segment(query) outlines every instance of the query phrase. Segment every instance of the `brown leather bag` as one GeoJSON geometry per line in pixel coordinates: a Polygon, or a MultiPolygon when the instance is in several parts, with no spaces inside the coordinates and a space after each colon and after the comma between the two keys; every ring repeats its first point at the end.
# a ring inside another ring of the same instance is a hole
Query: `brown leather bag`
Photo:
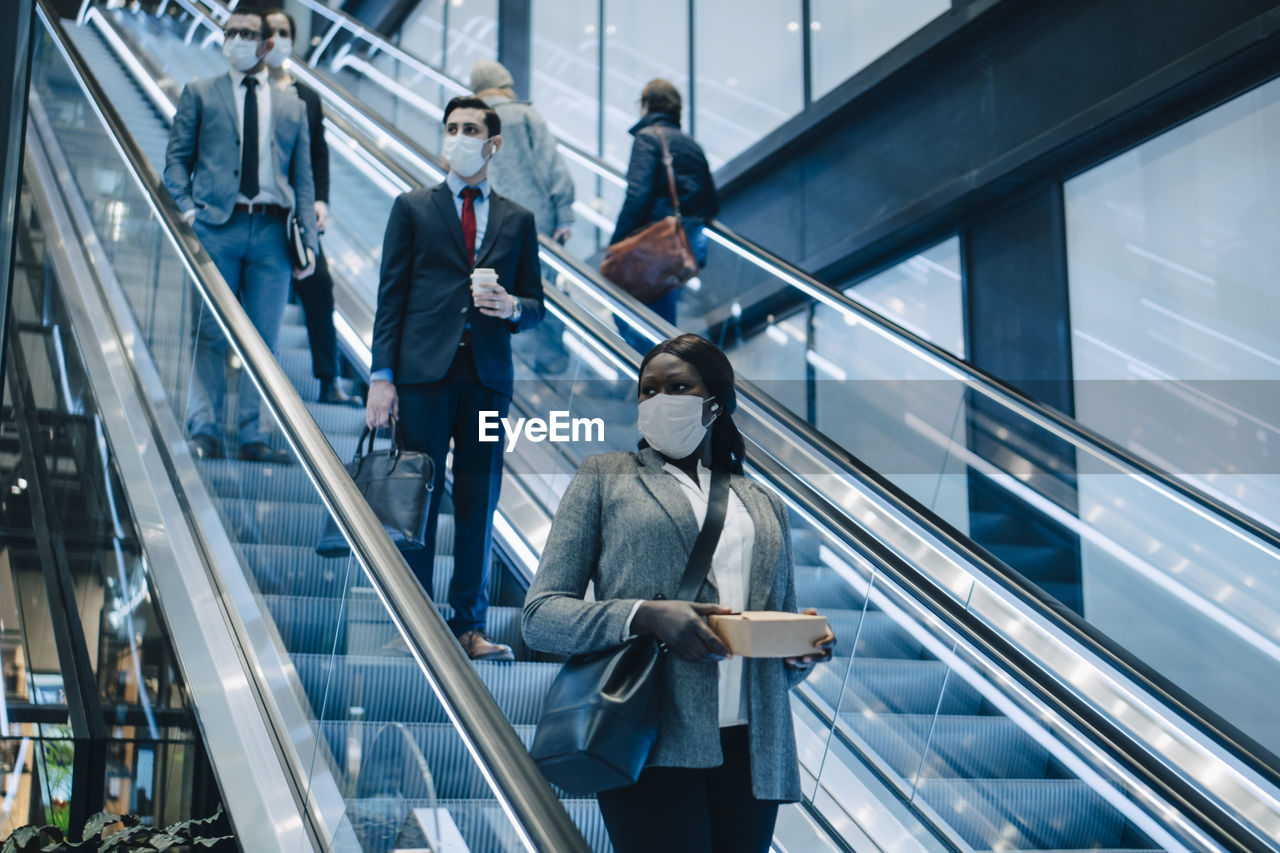
{"type": "Polygon", "coordinates": [[[647,226],[608,248],[601,266],[603,275],[643,303],[650,303],[679,288],[698,272],[698,265],[682,225],[671,155],[661,128],[656,128],[662,145],[663,157],[674,213],[647,226]]]}

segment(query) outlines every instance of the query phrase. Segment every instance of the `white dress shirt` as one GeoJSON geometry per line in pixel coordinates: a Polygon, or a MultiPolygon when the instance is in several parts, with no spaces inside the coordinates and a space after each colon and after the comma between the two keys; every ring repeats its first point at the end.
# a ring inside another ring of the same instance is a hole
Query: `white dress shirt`
{"type": "MultiPolygon", "coordinates": [[[[746,609],[750,580],[751,559],[754,545],[754,524],[741,499],[730,490],[727,503],[724,526],[712,557],[708,575],[718,590],[719,604],[735,611],[746,609]]],[[[719,725],[725,727],[748,723],[748,709],[743,688],[744,669],[742,656],[735,656],[719,663],[719,725]]],[[[667,461],[663,469],[679,483],[689,501],[700,530],[708,509],[711,472],[699,462],[697,469],[698,483],[673,464],[667,461]]],[[[631,637],[631,623],[641,601],[633,608],[624,628],[624,639],[631,637]]]]}
{"type": "MultiPolygon", "coordinates": [[[[271,101],[271,86],[268,72],[266,68],[252,75],[258,83],[255,89],[258,112],[258,151],[259,193],[252,200],[238,192],[236,203],[273,204],[283,206],[284,202],[276,182],[273,165],[272,135],[273,131],[273,117],[271,101]]],[[[244,108],[247,89],[242,82],[247,75],[234,69],[230,69],[236,108],[236,121],[241,141],[241,164],[243,160],[243,147],[248,141],[244,139],[244,108]]]]}

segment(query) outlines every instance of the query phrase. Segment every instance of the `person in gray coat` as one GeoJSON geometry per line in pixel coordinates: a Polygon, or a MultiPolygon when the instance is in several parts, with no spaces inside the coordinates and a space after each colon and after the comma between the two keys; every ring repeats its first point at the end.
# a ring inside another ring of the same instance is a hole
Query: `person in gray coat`
{"type": "Polygon", "coordinates": [[[802,797],[788,693],[805,678],[816,661],[828,658],[836,638],[829,633],[807,656],[785,659],[745,659],[732,656],[706,623],[706,615],[743,610],[796,610],[793,558],[786,509],[779,497],[743,475],[744,442],[731,417],[736,405],[732,366],[722,352],[704,339],[687,333],[658,345],[642,361],[639,385],[640,451],[607,453],[586,459],[563,496],[524,607],[522,629],[529,647],[562,656],[608,649],[633,636],[654,635],[670,650],[663,657],[663,695],[657,739],[637,783],[597,794],[604,820],[617,853],[633,851],[768,851],[779,804],[802,797]],[[668,600],[675,595],[707,508],[712,469],[730,473],[730,492],[724,523],[707,578],[693,602],[668,600]],[[583,600],[589,583],[594,582],[594,601],[583,600]]]}
{"type": "Polygon", "coordinates": [[[489,181],[500,193],[533,212],[538,229],[562,244],[569,239],[574,218],[573,209],[575,190],[572,178],[557,148],[557,142],[546,123],[529,102],[519,100],[512,88],[514,81],[506,67],[495,61],[481,60],[476,62],[471,73],[471,90],[498,113],[502,123],[504,144],[492,159],[489,168],[489,181]]]}

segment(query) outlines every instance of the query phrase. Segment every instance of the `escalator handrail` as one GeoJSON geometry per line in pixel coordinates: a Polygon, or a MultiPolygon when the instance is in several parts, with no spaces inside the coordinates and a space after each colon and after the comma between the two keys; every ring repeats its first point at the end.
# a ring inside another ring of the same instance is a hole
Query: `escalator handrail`
{"type": "MultiPolygon", "coordinates": [[[[831,439],[757,387],[752,381],[739,378],[737,383],[743,398],[751,401],[805,445],[815,450],[837,473],[848,475],[886,504],[908,518],[917,527],[964,559],[966,563],[1002,587],[1046,622],[1068,632],[1077,641],[1214,740],[1276,786],[1280,788],[1280,769],[1257,756],[1265,752],[1256,742],[1200,703],[1174,687],[1140,660],[1116,644],[1080,616],[1064,608],[1036,586],[831,439]]],[[[644,305],[548,238],[540,234],[542,259],[554,268],[585,281],[609,299],[615,311],[636,329],[643,330],[657,342],[680,332],[675,327],[648,311],[644,305]]],[[[419,174],[445,171],[433,157],[396,128],[381,126],[378,132],[392,139],[419,174]]],[[[327,80],[319,69],[310,69],[310,75],[342,99],[341,109],[352,116],[373,115],[359,99],[327,80]]],[[[366,152],[392,174],[404,175],[380,146],[365,140],[366,152]]],[[[570,300],[549,289],[547,296],[567,311],[570,300]]],[[[946,591],[937,591],[934,601],[946,599],[946,591]]],[[[222,0],[200,0],[214,5],[222,0]]]]}
{"type": "Polygon", "coordinates": [[[407,640],[410,650],[527,849],[588,851],[584,841],[507,720],[349,475],[290,381],[250,321],[131,133],[62,27],[57,13],[48,7],[50,0],[38,0],[39,10],[73,72],[118,147],[133,179],[143,188],[157,220],[211,312],[254,381],[306,473],[352,546],[352,553],[365,568],[369,581],[407,640]]]}
{"type": "MultiPolygon", "coordinates": [[[[1280,550],[1280,532],[1215,496],[1179,478],[1073,418],[1028,396],[1023,391],[962,359],[850,297],[845,291],[829,286],[761,246],[740,235],[717,219],[706,223],[707,229],[724,247],[810,297],[842,313],[854,313],[858,319],[880,327],[958,373],[988,397],[1074,445],[1091,447],[1139,474],[1227,519],[1230,523],[1280,550]]],[[[346,13],[326,6],[316,0],[295,0],[300,4],[341,26],[373,46],[462,95],[471,91],[444,73],[399,48],[346,13]]],[[[557,146],[603,178],[623,186],[627,183],[617,170],[593,154],[561,139],[557,146]]],[[[221,0],[204,0],[214,4],[221,0]]]]}

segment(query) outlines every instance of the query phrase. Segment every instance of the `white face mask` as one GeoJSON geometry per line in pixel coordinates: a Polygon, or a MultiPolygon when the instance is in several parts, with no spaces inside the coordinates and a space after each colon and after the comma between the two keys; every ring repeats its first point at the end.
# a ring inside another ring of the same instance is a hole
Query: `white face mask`
{"type": "Polygon", "coordinates": [[[222,50],[224,56],[232,68],[242,73],[248,72],[258,64],[259,60],[257,53],[259,42],[242,39],[238,37],[224,39],[222,50]]]}
{"type": "Polygon", "coordinates": [[[452,171],[460,177],[472,177],[483,169],[487,161],[483,152],[484,144],[489,140],[459,135],[446,136],[442,148],[442,155],[448,162],[452,171]]]}
{"type": "Polygon", "coordinates": [[[268,53],[265,58],[267,65],[273,68],[278,68],[282,67],[287,59],[289,59],[292,53],[292,40],[287,38],[276,36],[273,41],[273,47],[268,53]]]}
{"type": "MultiPolygon", "coordinates": [[[[694,395],[679,395],[657,394],[639,403],[638,412],[638,426],[641,436],[657,451],[672,460],[684,459],[694,452],[702,442],[710,427],[702,424],[704,399],[694,395]]],[[[718,404],[713,404],[713,412],[718,408],[718,404]]]]}

